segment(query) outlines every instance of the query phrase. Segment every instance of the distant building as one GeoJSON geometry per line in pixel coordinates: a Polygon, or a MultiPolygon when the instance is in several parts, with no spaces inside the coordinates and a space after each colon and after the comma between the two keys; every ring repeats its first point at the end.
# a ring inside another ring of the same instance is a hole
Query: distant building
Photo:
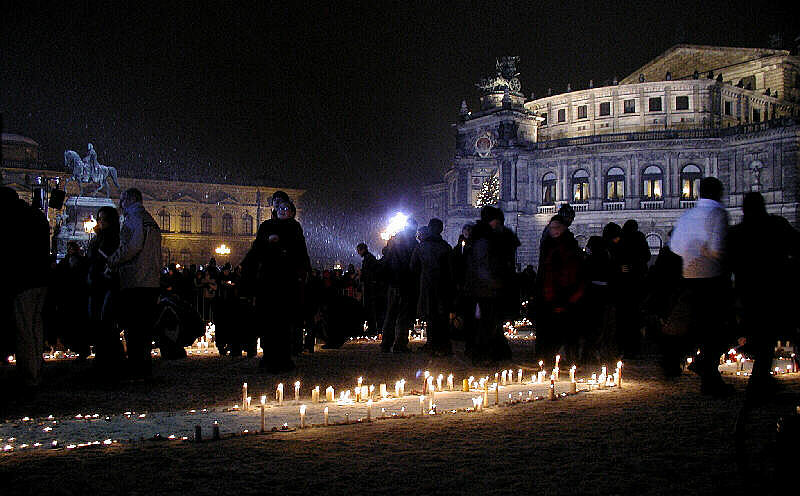
{"type": "Polygon", "coordinates": [[[740,219],[742,198],[748,191],[761,191],[771,213],[781,214],[797,227],[800,192],[800,58],[782,50],[677,45],[619,82],[527,100],[520,90],[515,57],[498,60],[497,76],[482,80],[481,108],[471,113],[464,102],[456,125],[456,148],[452,165],[441,182],[423,188],[423,218],[438,217],[445,219],[447,240],[455,241],[463,224],[476,220],[484,185],[495,176],[501,185],[496,203],[505,211],[506,224],[517,231],[524,244],[517,254],[519,264],[536,263],[541,232],[561,204],[568,202],[578,211],[572,229],[582,246],[607,223],[636,218],[654,253],[660,248],[682,210],[694,206],[700,177],[711,175],[720,178],[725,186],[725,199],[734,223],[740,219]]]}
{"type": "MultiPolygon", "coordinates": [[[[142,191],[145,206],[162,228],[162,251],[164,263],[205,264],[214,256],[219,264],[229,261],[235,265],[241,261],[254,240],[259,224],[271,216],[270,199],[275,190],[282,189],[296,202],[302,198],[304,190],[284,188],[177,181],[171,181],[118,177],[121,189],[134,187],[142,191]],[[231,249],[229,254],[215,253],[222,244],[231,249]]],[[[19,193],[20,197],[30,202],[36,198],[36,189],[42,190],[40,197],[46,206],[48,191],[57,186],[63,190],[69,172],[39,161],[39,145],[29,138],[2,133],[3,161],[0,171],[0,184],[11,187],[19,193]]],[[[71,182],[66,187],[67,196],[78,195],[78,186],[71,182]]],[[[53,226],[56,221],[56,211],[50,208],[47,212],[53,226]]],[[[112,188],[112,198],[117,199],[120,193],[112,188]]],[[[298,218],[302,214],[298,206],[298,218]]]]}

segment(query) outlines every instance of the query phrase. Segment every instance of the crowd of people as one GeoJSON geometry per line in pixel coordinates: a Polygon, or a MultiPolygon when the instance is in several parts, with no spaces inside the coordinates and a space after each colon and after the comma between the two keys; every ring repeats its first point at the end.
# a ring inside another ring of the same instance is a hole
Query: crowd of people
{"type": "Polygon", "coordinates": [[[104,378],[146,380],[151,376],[151,340],[155,339],[167,359],[185,356],[183,348],[204,333],[206,322],[213,322],[220,356],[255,356],[259,339],[263,350],[259,368],[271,374],[295,369],[293,355],[314,351],[314,343],[322,340],[327,348],[339,348],[348,337],[364,334],[379,335],[381,353],[411,353],[407,336],[417,321],[426,322],[427,341],[422,350],[436,357],[453,354],[453,341],[463,341],[466,357],[483,366],[509,360],[512,352],[504,333],[504,323],[526,316],[535,325],[538,356],[560,355],[569,364],[640,357],[644,338],[660,347],[665,375],[680,375],[684,357],[700,349],[692,368],[702,379],[702,392],[719,397],[731,393],[717,371],[718,357],[736,338],[756,359],[751,385],[761,391],[774,389],[770,369],[775,339],[792,336],[798,327],[788,310],[798,291],[789,283],[798,270],[800,237],[785,219],[767,214],[761,194],[749,193],[743,201],[744,221],[728,229],[727,212],[720,202],[723,185],[713,177],[700,181],[700,200],[678,220],[670,239],[655,259],[635,220],[608,224],[581,249],[570,228],[576,212],[566,203],[550,220],[539,239],[539,264],[517,272],[516,252],[522,243],[505,224],[502,209],[485,205],[475,223],[464,225],[455,247],[442,239],[443,222],[435,217],[421,227],[412,219],[382,247],[380,259],[363,242],[354,247],[362,260],[360,269],[351,264],[344,270],[312,270],[305,237],[291,199],[280,190],[272,197],[272,217],[260,225],[254,243],[240,265],[218,265],[212,258],[206,266],[161,266],[160,228],[143,206],[140,191],[126,189],[120,199],[124,223],[115,208],[103,207],[97,212],[98,225],[85,253],[77,243],[70,243],[65,257],[55,265],[49,252],[49,228],[42,212],[19,199],[12,189],[2,188],[2,206],[19,241],[5,258],[21,260],[12,267],[11,284],[4,285],[2,319],[17,332],[0,335],[2,357],[16,352],[17,370],[24,385],[34,387],[41,382],[42,350],[47,346],[66,346],[86,357],[91,349],[104,378]]]}

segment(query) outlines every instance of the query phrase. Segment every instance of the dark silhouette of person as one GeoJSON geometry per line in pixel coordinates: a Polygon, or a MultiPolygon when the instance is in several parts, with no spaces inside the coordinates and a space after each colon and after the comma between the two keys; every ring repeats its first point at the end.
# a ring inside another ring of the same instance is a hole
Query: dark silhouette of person
{"type": "Polygon", "coordinates": [[[384,248],[384,267],[387,274],[389,285],[387,292],[387,308],[381,346],[382,352],[405,353],[410,351],[408,344],[408,332],[413,324],[416,312],[419,287],[419,280],[415,277],[410,268],[411,256],[418,243],[416,239],[417,223],[415,219],[409,219],[404,229],[389,240],[384,248]]]}
{"type": "Polygon", "coordinates": [[[428,342],[427,346],[430,353],[437,356],[452,355],[452,348],[448,333],[448,317],[452,306],[453,292],[451,270],[451,246],[442,239],[443,223],[440,219],[434,218],[429,221],[427,228],[420,229],[420,242],[412,254],[410,262],[410,269],[419,276],[419,294],[417,310],[417,315],[427,322],[428,342]]]}
{"type": "Polygon", "coordinates": [[[94,229],[96,234],[89,243],[87,252],[89,296],[89,316],[95,348],[94,366],[108,379],[114,379],[119,372],[120,361],[121,357],[120,352],[119,333],[116,329],[114,307],[119,291],[119,276],[108,269],[107,258],[118,249],[120,240],[120,223],[118,211],[111,206],[104,206],[97,211],[97,224],[94,229]]]}
{"type": "Polygon", "coordinates": [[[520,245],[518,238],[512,231],[504,226],[504,214],[499,208],[486,206],[481,209],[481,217],[472,230],[471,248],[465,252],[466,277],[465,285],[471,297],[469,320],[475,340],[471,356],[473,363],[482,364],[511,359],[511,351],[503,331],[503,322],[509,316],[512,306],[516,312],[519,304],[518,293],[515,283],[515,268],[516,250],[520,245]]]}
{"type": "Polygon", "coordinates": [[[644,281],[647,271],[647,264],[651,256],[650,250],[643,233],[638,230],[638,223],[632,219],[628,219],[623,225],[619,253],[619,269],[617,291],[617,332],[618,346],[625,358],[633,358],[639,353],[641,337],[641,305],[644,281]]]}
{"type": "Polygon", "coordinates": [[[771,373],[776,340],[788,338],[792,329],[791,314],[792,305],[800,300],[796,283],[792,278],[792,259],[796,260],[800,252],[800,235],[785,218],[767,213],[763,196],[756,191],[745,195],[742,206],[743,214],[742,222],[732,227],[728,235],[728,261],[735,278],[735,292],[740,300],[747,344],[754,358],[753,371],[748,383],[747,394],[750,399],[768,398],[777,388],[777,383],[771,373]]]}
{"type": "Polygon", "coordinates": [[[372,333],[378,333],[377,320],[377,307],[380,283],[379,278],[380,265],[376,258],[368,249],[366,243],[359,243],[356,248],[358,255],[362,257],[360,279],[362,290],[362,306],[364,307],[368,329],[372,333]]]}

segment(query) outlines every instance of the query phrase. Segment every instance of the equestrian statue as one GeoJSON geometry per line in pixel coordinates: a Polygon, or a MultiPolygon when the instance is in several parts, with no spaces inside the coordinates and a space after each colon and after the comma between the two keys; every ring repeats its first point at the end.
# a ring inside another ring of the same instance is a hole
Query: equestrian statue
{"type": "Polygon", "coordinates": [[[110,180],[119,189],[120,187],[117,181],[117,172],[116,167],[100,164],[97,159],[97,154],[92,144],[88,143],[88,155],[82,159],[78,153],[72,150],[65,150],[64,155],[65,167],[72,170],[72,175],[66,182],[74,181],[78,184],[80,191],[79,197],[83,195],[85,185],[89,183],[98,184],[99,186],[94,192],[94,197],[105,187],[105,194],[107,198],[110,196],[110,180]]]}

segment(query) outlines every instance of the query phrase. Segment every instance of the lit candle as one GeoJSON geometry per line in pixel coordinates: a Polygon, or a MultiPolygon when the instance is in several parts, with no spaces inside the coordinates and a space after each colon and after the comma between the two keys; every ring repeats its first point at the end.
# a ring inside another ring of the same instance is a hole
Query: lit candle
{"type": "Polygon", "coordinates": [[[425,394],[427,393],[428,379],[430,376],[430,372],[425,370],[423,378],[423,384],[422,393],[425,394]]]}
{"type": "Polygon", "coordinates": [[[448,375],[447,380],[447,384],[449,392],[454,390],[454,377],[452,373],[448,375]]]}
{"type": "Polygon", "coordinates": [[[538,363],[540,367],[540,371],[544,370],[543,369],[543,362],[541,359],[538,363]]]}
{"type": "Polygon", "coordinates": [[[554,400],[556,399],[555,394],[555,383],[553,378],[551,377],[549,392],[549,398],[550,400],[554,400]]]}
{"type": "Polygon", "coordinates": [[[213,423],[212,430],[212,436],[213,440],[219,440],[220,438],[220,433],[218,421],[215,420],[213,423]]]}
{"type": "Polygon", "coordinates": [[[618,361],[617,363],[616,372],[616,386],[621,388],[622,384],[622,365],[623,367],[622,361],[618,361]]]}
{"type": "Polygon", "coordinates": [[[470,389],[470,384],[467,379],[463,379],[462,384],[462,391],[464,392],[468,392],[470,389]]]}
{"type": "Polygon", "coordinates": [[[557,367],[553,369],[552,375],[557,382],[559,379],[559,373],[560,371],[558,367],[557,367]]]}
{"type": "Polygon", "coordinates": [[[495,375],[494,382],[498,384],[499,384],[499,373],[495,373],[495,375]]]}
{"type": "Polygon", "coordinates": [[[576,367],[574,364],[570,369],[570,382],[575,382],[575,375],[576,367]]]}
{"type": "Polygon", "coordinates": [[[431,391],[435,391],[434,382],[433,383],[434,380],[432,376],[428,376],[425,391],[426,393],[431,391]]]}
{"type": "Polygon", "coordinates": [[[319,402],[320,392],[320,386],[316,386],[312,391],[311,398],[312,396],[312,403],[317,403],[319,402]]]}
{"type": "MultiPolygon", "coordinates": [[[[265,406],[263,402],[260,406],[260,430],[262,433],[265,432],[265,406]]],[[[266,396],[262,396],[263,399],[266,396]]]]}
{"type": "Polygon", "coordinates": [[[323,414],[324,412],[324,425],[329,425],[329,408],[326,406],[324,409],[323,414]]]}
{"type": "Polygon", "coordinates": [[[335,396],[334,391],[334,387],[330,386],[326,388],[326,402],[333,402],[335,396]]]}
{"type": "Polygon", "coordinates": [[[606,387],[607,375],[607,368],[604,364],[601,369],[601,373],[598,379],[600,389],[604,389],[606,387]]]}
{"type": "Polygon", "coordinates": [[[443,390],[442,386],[443,384],[444,376],[441,374],[439,374],[437,378],[437,391],[441,391],[443,390]]]}
{"type": "Polygon", "coordinates": [[[593,373],[589,382],[592,385],[597,385],[597,374],[595,373],[593,373]]]}
{"type": "Polygon", "coordinates": [[[264,406],[266,403],[266,395],[261,395],[260,398],[260,402],[261,406],[264,406]]]}
{"type": "Polygon", "coordinates": [[[555,357],[555,368],[558,368],[559,366],[560,358],[561,358],[559,354],[558,353],[555,357]]]}
{"type": "Polygon", "coordinates": [[[517,383],[522,384],[523,380],[523,373],[522,369],[518,369],[517,379],[517,383]]]}
{"type": "Polygon", "coordinates": [[[248,396],[247,398],[246,396],[246,404],[245,411],[249,411],[251,403],[252,397],[248,396]]]}
{"type": "Polygon", "coordinates": [[[296,381],[294,384],[294,400],[295,402],[299,402],[300,385],[300,381],[296,381]]]}
{"type": "Polygon", "coordinates": [[[488,407],[488,399],[489,385],[488,381],[486,381],[485,382],[483,378],[482,381],[484,381],[484,387],[483,404],[484,407],[488,407]]]}
{"type": "Polygon", "coordinates": [[[386,399],[388,395],[387,388],[385,383],[381,383],[379,387],[380,395],[381,399],[386,399]]]}
{"type": "Polygon", "coordinates": [[[283,405],[283,394],[284,388],[282,383],[279,383],[276,390],[276,401],[277,399],[279,405],[283,405]]]}
{"type": "Polygon", "coordinates": [[[248,386],[247,382],[244,382],[242,388],[242,402],[241,402],[243,406],[245,405],[247,396],[248,396],[248,386]]]}
{"type": "Polygon", "coordinates": [[[359,402],[361,400],[362,384],[363,378],[359,376],[357,386],[355,389],[355,402],[359,402]]]}
{"type": "Polygon", "coordinates": [[[480,406],[482,402],[480,397],[476,397],[478,398],[472,398],[473,408],[474,411],[479,411],[480,406]]]}
{"type": "Polygon", "coordinates": [[[499,405],[499,393],[500,385],[499,383],[495,383],[495,405],[499,405]]]}
{"type": "Polygon", "coordinates": [[[395,397],[397,398],[401,397],[400,390],[400,381],[396,381],[395,386],[395,397]]]}
{"type": "Polygon", "coordinates": [[[503,369],[501,378],[503,386],[504,385],[506,385],[507,381],[507,370],[504,370],[503,369]]]}
{"type": "Polygon", "coordinates": [[[369,399],[367,402],[367,421],[371,421],[371,412],[373,403],[372,399],[369,399]]]}
{"type": "Polygon", "coordinates": [[[401,409],[401,417],[405,417],[405,406],[402,406],[401,409]]]}
{"type": "Polygon", "coordinates": [[[301,429],[305,427],[306,406],[307,405],[301,405],[299,410],[300,418],[300,427],[301,429]]]}

